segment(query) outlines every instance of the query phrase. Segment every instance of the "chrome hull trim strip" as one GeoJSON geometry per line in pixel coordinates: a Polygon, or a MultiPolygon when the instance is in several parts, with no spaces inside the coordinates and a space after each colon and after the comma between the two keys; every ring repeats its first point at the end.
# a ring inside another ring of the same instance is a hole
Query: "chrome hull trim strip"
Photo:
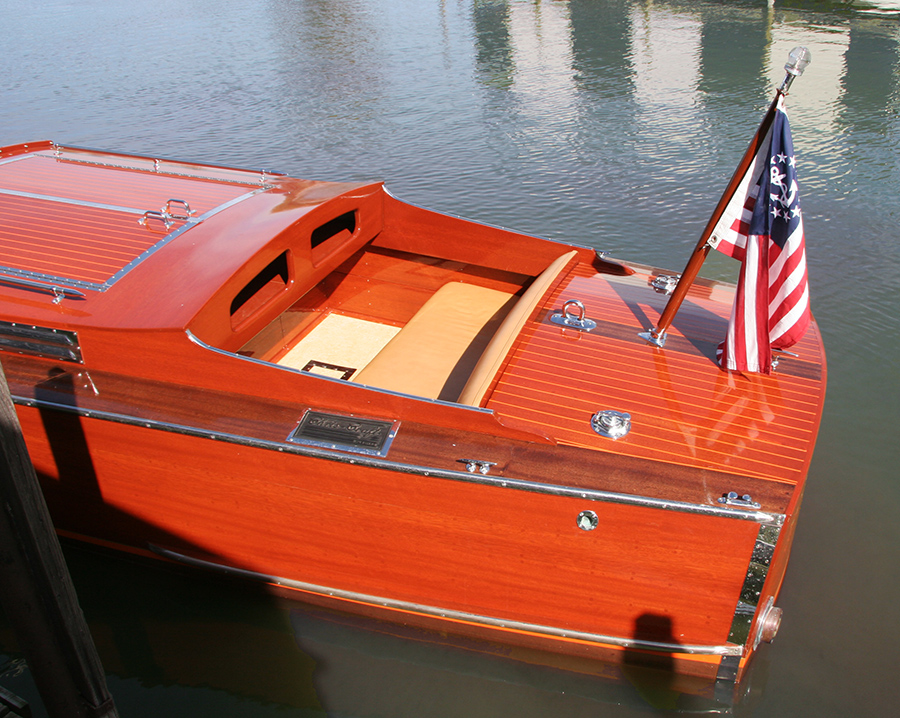
{"type": "Polygon", "coordinates": [[[526,480],[400,463],[381,458],[279,441],[274,441],[226,433],[221,433],[195,427],[151,420],[109,412],[92,410],[65,404],[27,398],[13,395],[13,402],[18,405],[64,412],[84,417],[250,447],[282,452],[347,464],[442,479],[487,485],[495,487],[601,502],[631,505],[648,508],[750,521],[767,526],[782,526],[785,515],[729,508],[719,505],[706,505],[589,489],[584,489],[526,480]]]}
{"type": "Polygon", "coordinates": [[[742,647],[730,645],[712,646],[657,642],[575,631],[568,631],[550,626],[507,620],[392,599],[325,587],[300,581],[278,577],[194,558],[152,545],[151,550],[168,559],[191,566],[208,569],[232,576],[244,578],[340,599],[455,621],[480,624],[494,628],[533,633],[559,638],[576,640],[625,648],[658,652],[728,656],[742,656],[742,647]]]}
{"type": "MultiPolygon", "coordinates": [[[[736,608],[728,639],[732,643],[746,644],[750,636],[751,627],[759,605],[763,589],[781,530],[779,526],[761,525],[758,534],[736,608]]],[[[759,630],[754,638],[753,646],[754,650],[759,643],[759,630]]]]}

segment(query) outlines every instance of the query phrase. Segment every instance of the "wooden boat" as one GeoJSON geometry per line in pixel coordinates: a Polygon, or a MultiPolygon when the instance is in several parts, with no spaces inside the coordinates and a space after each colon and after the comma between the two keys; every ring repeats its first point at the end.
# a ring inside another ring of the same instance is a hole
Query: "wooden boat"
{"type": "Polygon", "coordinates": [[[734,686],[757,648],[776,632],[781,613],[776,606],[823,404],[826,364],[816,324],[770,376],[722,371],[714,361],[733,300],[734,286],[702,279],[694,284],[663,349],[637,337],[656,321],[665,302],[658,269],[602,257],[593,249],[536,238],[410,206],[391,195],[381,183],[348,184],[308,181],[275,174],[70,148],[44,142],[0,149],[0,357],[55,524],[63,536],[260,580],[307,603],[579,660],[656,665],[670,673],[734,686]]]}

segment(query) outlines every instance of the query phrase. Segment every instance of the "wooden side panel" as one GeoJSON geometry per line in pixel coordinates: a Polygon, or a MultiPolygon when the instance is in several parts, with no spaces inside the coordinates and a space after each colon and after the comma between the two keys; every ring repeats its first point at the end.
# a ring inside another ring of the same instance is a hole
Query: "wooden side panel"
{"type": "Polygon", "coordinates": [[[489,269],[483,266],[390,250],[372,247],[354,263],[346,268],[349,273],[377,281],[435,291],[448,281],[458,281],[513,293],[522,288],[531,277],[526,274],[489,269]]]}
{"type": "Polygon", "coordinates": [[[753,522],[589,501],[348,465],[84,418],[64,433],[53,423],[61,420],[29,408],[20,410],[30,449],[59,528],[139,547],[152,543],[241,568],[345,590],[506,619],[622,637],[634,636],[641,617],[653,617],[672,634],[656,638],[687,644],[724,644],[758,529],[753,522]],[[575,526],[578,513],[589,508],[599,514],[599,527],[586,532],[575,526]],[[70,457],[61,473],[54,457],[70,457]]]}
{"type": "MultiPolygon", "coordinates": [[[[380,248],[397,250],[505,271],[537,276],[557,257],[573,248],[570,246],[430,211],[404,203],[388,195],[385,199],[385,230],[374,243],[380,248]]],[[[595,255],[594,249],[578,248],[582,261],[590,263],[595,255]]]]}

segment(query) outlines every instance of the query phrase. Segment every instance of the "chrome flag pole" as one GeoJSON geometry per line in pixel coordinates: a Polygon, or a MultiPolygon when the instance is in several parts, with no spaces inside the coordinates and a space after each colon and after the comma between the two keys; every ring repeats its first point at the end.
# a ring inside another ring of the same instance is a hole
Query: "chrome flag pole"
{"type": "Polygon", "coordinates": [[[657,326],[645,332],[638,335],[653,345],[662,348],[665,344],[667,331],[711,248],[709,241],[724,212],[765,140],[775,117],[779,101],[788,91],[794,79],[802,73],[811,60],[811,53],[806,47],[796,47],[790,52],[788,61],[785,65],[786,74],[781,86],[776,89],[776,94],[769,109],[763,119],[708,222],[668,302],[661,315],[657,326]]]}

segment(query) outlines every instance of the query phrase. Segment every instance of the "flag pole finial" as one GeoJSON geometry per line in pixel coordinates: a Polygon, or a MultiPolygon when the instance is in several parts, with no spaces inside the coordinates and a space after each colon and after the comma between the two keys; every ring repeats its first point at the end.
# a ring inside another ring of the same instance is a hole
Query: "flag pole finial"
{"type": "Polygon", "coordinates": [[[785,77],[779,90],[782,93],[787,93],[793,80],[802,74],[811,60],[811,53],[807,47],[799,46],[792,49],[789,55],[788,61],[784,66],[786,73],[785,77]]]}
{"type": "Polygon", "coordinates": [[[793,80],[801,75],[811,60],[811,52],[805,47],[799,46],[792,49],[785,67],[786,75],[781,85],[776,91],[776,95],[758,130],[709,220],[687,265],[674,289],[657,325],[645,332],[640,332],[639,336],[650,344],[660,348],[664,347],[666,339],[666,332],[686,295],[710,249],[709,240],[731,198],[734,194],[743,176],[756,154],[773,120],[779,98],[786,94],[793,80]]]}

